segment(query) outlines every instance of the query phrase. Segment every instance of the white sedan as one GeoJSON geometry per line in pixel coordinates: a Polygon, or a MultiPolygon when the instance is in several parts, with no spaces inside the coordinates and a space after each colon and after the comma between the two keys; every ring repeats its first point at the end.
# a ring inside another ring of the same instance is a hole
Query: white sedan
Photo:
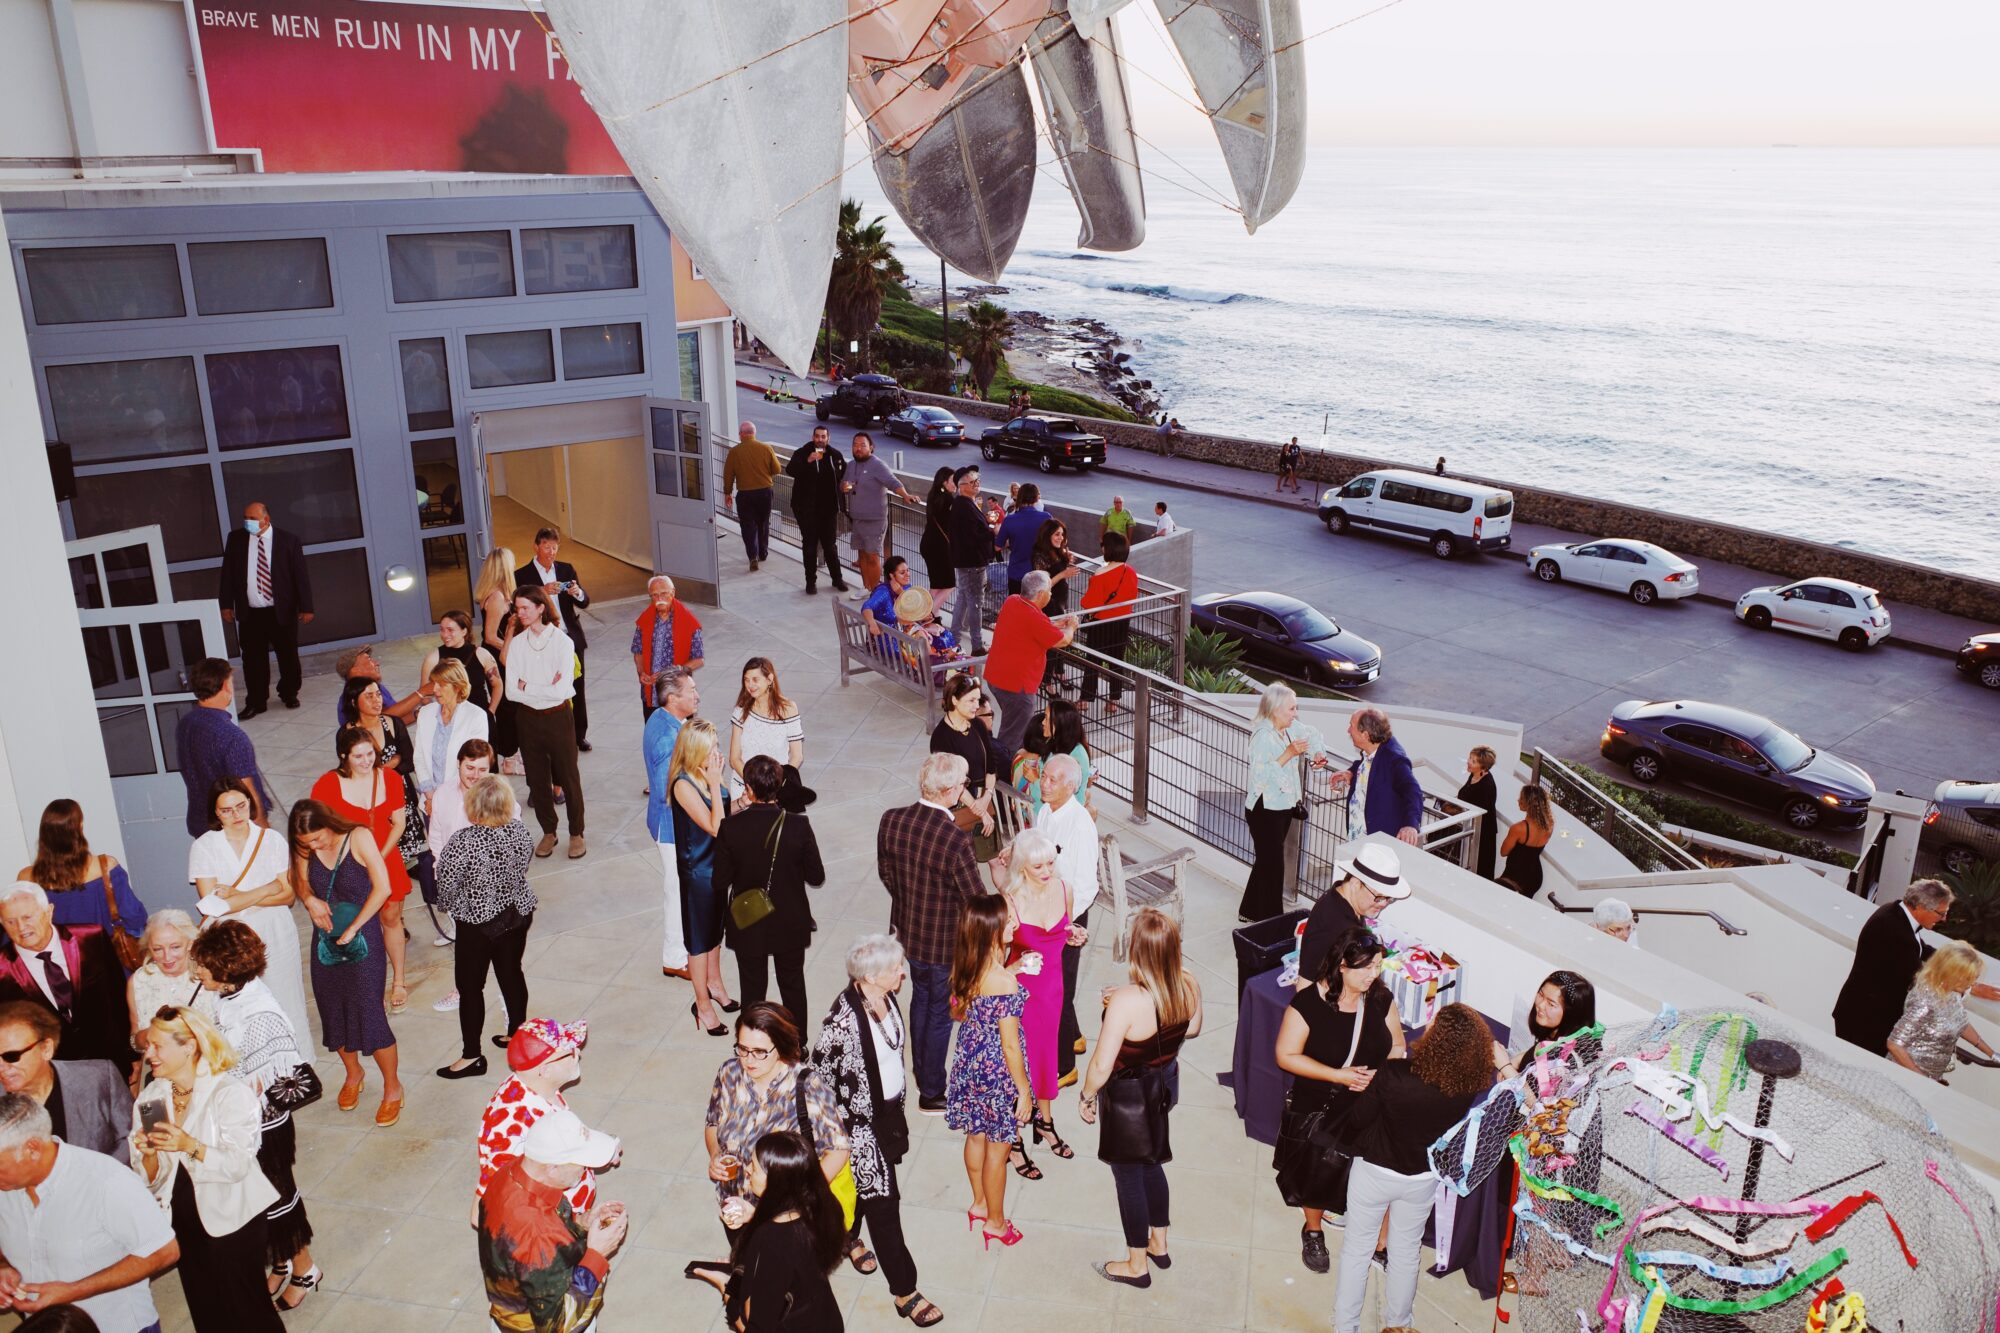
{"type": "Polygon", "coordinates": [[[1660,599],[1679,599],[1695,595],[1699,589],[1698,567],[1652,543],[1626,539],[1606,539],[1576,544],[1551,544],[1534,547],[1525,557],[1528,571],[1545,583],[1568,582],[1610,589],[1626,595],[1641,605],[1649,605],[1660,599]]]}
{"type": "Polygon", "coordinates": [[[1835,640],[1850,651],[1860,651],[1890,637],[1891,618],[1876,589],[1845,580],[1820,576],[1785,585],[1752,588],[1736,601],[1735,616],[1753,628],[1766,629],[1773,627],[1835,640]]]}

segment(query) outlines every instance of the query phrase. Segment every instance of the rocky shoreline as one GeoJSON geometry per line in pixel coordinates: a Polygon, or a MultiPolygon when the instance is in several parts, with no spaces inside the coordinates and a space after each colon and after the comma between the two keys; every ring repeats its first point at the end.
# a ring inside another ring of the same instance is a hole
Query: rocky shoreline
{"type": "MultiPolygon", "coordinates": [[[[1113,401],[1143,420],[1150,421],[1160,413],[1160,402],[1151,380],[1142,378],[1133,367],[1133,353],[1144,349],[1095,318],[1053,318],[1036,311],[1007,306],[1016,328],[1008,347],[1009,364],[1016,377],[1113,401]]],[[[1003,297],[1010,293],[1006,286],[967,284],[951,290],[954,317],[979,300],[1003,297]]],[[[928,309],[940,309],[940,289],[910,283],[911,300],[928,309]]]]}

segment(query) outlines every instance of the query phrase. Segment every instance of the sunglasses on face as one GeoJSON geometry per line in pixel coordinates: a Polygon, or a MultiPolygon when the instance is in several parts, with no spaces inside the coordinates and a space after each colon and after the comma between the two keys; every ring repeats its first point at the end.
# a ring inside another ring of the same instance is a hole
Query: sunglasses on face
{"type": "Polygon", "coordinates": [[[16,1064],[29,1053],[37,1049],[42,1043],[38,1040],[26,1047],[15,1050],[5,1051],[0,1051],[0,1061],[10,1065],[16,1064]]]}

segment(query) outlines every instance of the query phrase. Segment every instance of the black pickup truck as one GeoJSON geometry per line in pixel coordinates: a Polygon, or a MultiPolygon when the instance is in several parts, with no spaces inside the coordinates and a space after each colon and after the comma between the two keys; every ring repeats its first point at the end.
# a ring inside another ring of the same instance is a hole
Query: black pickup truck
{"type": "Polygon", "coordinates": [[[1106,457],[1106,443],[1103,437],[1084,430],[1079,422],[1070,418],[1030,415],[1010,421],[999,427],[986,430],[981,439],[982,456],[990,462],[1005,454],[1031,455],[1042,473],[1051,473],[1065,465],[1083,469],[1103,463],[1106,457]]]}
{"type": "Polygon", "coordinates": [[[822,423],[836,416],[844,418],[857,426],[866,427],[879,418],[885,418],[908,407],[908,399],[896,380],[886,375],[863,373],[839,382],[829,393],[819,396],[815,405],[815,415],[822,423]]]}

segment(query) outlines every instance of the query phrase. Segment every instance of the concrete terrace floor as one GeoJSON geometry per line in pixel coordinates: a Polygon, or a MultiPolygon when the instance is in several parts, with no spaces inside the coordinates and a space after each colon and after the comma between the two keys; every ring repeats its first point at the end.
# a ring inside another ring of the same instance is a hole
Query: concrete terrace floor
{"type": "MultiPolygon", "coordinates": [[[[1336,1278],[1309,1274],[1298,1261],[1298,1218],[1277,1198],[1266,1147],[1247,1139],[1215,1074],[1232,1059],[1235,884],[1201,871],[1191,885],[1186,949],[1208,995],[1204,1031],[1184,1052],[1183,1101],[1174,1118],[1172,1268],[1144,1292],[1102,1282],[1089,1263],[1123,1254],[1111,1181],[1067,1092],[1057,1105],[1058,1125],[1078,1151],[1068,1162],[1041,1151],[1042,1182],[1010,1177],[1009,1208],[1027,1237],[1018,1247],[984,1253],[962,1223],[968,1194],[958,1137],[939,1118],[912,1114],[913,1150],[901,1167],[904,1218],[924,1292],[946,1312],[945,1328],[1306,1329],[1329,1323],[1336,1278]]],[[[722,1256],[700,1131],[712,1077],[729,1044],[701,1033],[688,1015],[689,987],[658,974],[658,857],[645,828],[639,709],[625,650],[637,600],[598,606],[589,625],[593,753],[584,757],[590,855],[535,862],[533,881],[541,903],[526,957],[531,1013],[590,1021],[582,1080],[568,1096],[585,1121],[624,1138],[623,1165],[603,1177],[603,1194],[632,1208],[632,1234],[612,1269],[602,1328],[722,1329],[714,1292],[680,1275],[687,1260],[722,1256]]],[[[479,1112],[502,1076],[448,1083],[431,1074],[458,1052],[457,1018],[429,1007],[451,988],[449,948],[437,948],[413,896],[409,1010],[394,1018],[407,1093],[400,1124],[383,1130],[371,1122],[382,1088],[371,1062],[359,1110],[342,1115],[329,1097],[299,1117],[299,1171],[326,1285],[285,1321],[290,1329],[466,1330],[490,1328],[469,1223],[479,1112]]],[[[930,723],[913,695],[872,676],[840,689],[827,601],[805,598],[796,566],[783,555],[754,576],[725,548],[727,611],[705,610],[704,717],[725,716],[744,657],[768,654],[805,715],[808,782],[822,794],[811,812],[830,878],[814,897],[820,929],[807,965],[814,1024],[845,979],[842,959],[853,936],[886,927],[886,898],[872,865],[878,811],[911,801],[930,723]]],[[[335,678],[324,660],[306,683],[301,710],[266,714],[247,726],[280,800],[295,800],[330,763],[335,678]]],[[[1488,1328],[1492,1314],[1458,1276],[1421,1281],[1416,1323],[1427,1333],[1488,1328]]],[[[885,1281],[841,1267],[832,1277],[852,1330],[898,1330],[885,1281]]],[[[392,689],[410,685],[427,642],[405,641],[382,649],[392,689]]],[[[1123,976],[1100,936],[1083,961],[1082,994],[1123,976]]],[[[154,1285],[167,1331],[189,1328],[177,1276],[154,1285]]],[[[1130,850],[1145,857],[1157,844],[1112,819],[1130,850]]],[[[330,1090],[341,1082],[337,1059],[320,1050],[317,1065],[330,1090]]],[[[488,1032],[502,1025],[497,989],[488,984],[488,1032]]],[[[1379,1285],[1363,1327],[1379,1328],[1379,1285]]]]}

